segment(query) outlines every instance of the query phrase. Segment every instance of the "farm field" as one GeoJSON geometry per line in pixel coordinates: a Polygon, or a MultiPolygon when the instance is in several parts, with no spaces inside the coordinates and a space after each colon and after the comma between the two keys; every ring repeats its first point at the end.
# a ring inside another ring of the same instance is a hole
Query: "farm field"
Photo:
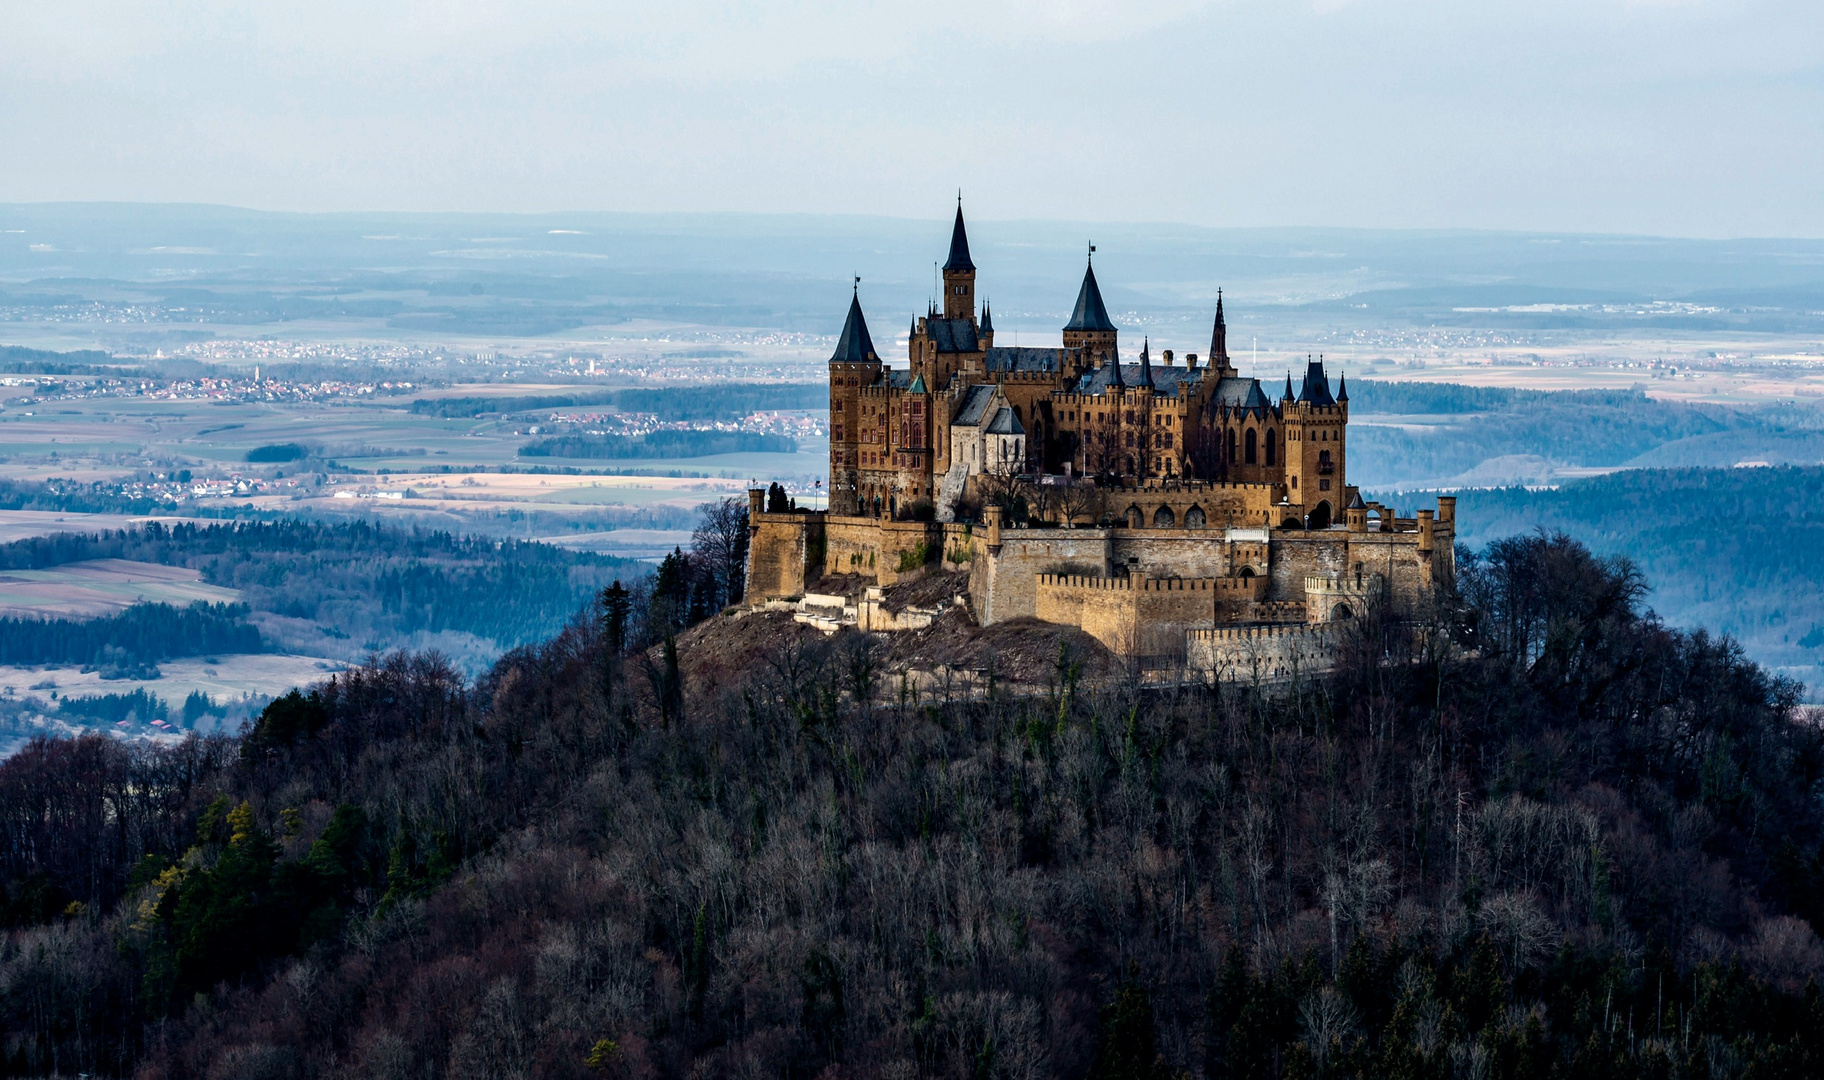
{"type": "Polygon", "coordinates": [[[240,591],[205,584],[196,569],[114,559],[75,562],[51,568],[0,570],[0,616],[25,617],[86,617],[110,614],[136,603],[164,603],[180,607],[196,602],[233,603],[241,601],[240,591]]]}
{"type": "Polygon", "coordinates": [[[0,666],[0,695],[49,699],[53,691],[60,697],[127,694],[143,689],[177,708],[191,692],[200,692],[222,705],[247,700],[261,701],[324,679],[348,664],[331,658],[278,654],[252,654],[168,660],[160,663],[160,679],[103,680],[97,672],[83,672],[78,666],[30,668],[0,666]]]}

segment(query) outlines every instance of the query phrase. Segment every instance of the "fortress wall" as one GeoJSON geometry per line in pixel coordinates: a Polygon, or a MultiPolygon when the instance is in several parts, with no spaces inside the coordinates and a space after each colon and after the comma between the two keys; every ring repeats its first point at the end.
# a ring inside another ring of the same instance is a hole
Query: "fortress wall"
{"type": "Polygon", "coordinates": [[[1224,577],[1233,572],[1230,544],[1223,541],[1223,529],[1188,530],[1120,529],[1111,531],[1112,558],[1116,567],[1125,566],[1145,572],[1150,576],[1176,576],[1201,578],[1224,577]]]}
{"type": "Polygon", "coordinates": [[[967,524],[947,523],[943,527],[943,553],[942,570],[951,571],[969,568],[984,542],[978,530],[967,524]]]}
{"type": "Polygon", "coordinates": [[[803,593],[807,576],[821,569],[821,550],[824,539],[824,515],[818,511],[774,514],[749,514],[750,536],[747,569],[747,591],[750,598],[757,599],[799,596],[803,593]]]}
{"type": "Polygon", "coordinates": [[[1186,635],[1186,661],[1188,669],[1225,681],[1251,681],[1257,679],[1284,679],[1296,673],[1315,673],[1328,670],[1331,665],[1332,633],[1321,627],[1297,626],[1264,626],[1203,629],[1194,630],[1186,635]]]}
{"type": "Polygon", "coordinates": [[[1137,575],[1118,577],[1040,574],[1035,583],[1035,617],[1047,622],[1077,626],[1120,655],[1175,655],[1183,651],[1186,631],[1213,626],[1219,607],[1264,594],[1265,580],[1209,579],[1157,579],[1137,575]]]}
{"type": "Polygon", "coordinates": [[[826,522],[826,546],[824,569],[826,573],[857,573],[871,576],[877,572],[880,560],[879,520],[871,517],[831,515],[826,522]]]}
{"type": "Polygon", "coordinates": [[[1305,595],[1305,577],[1334,578],[1342,576],[1350,566],[1349,550],[1351,538],[1375,534],[1352,534],[1342,530],[1308,532],[1286,530],[1273,532],[1273,551],[1270,570],[1270,595],[1273,600],[1303,602],[1305,595]]]}
{"type": "Polygon", "coordinates": [[[923,573],[926,565],[940,559],[944,532],[940,524],[929,522],[885,521],[871,517],[832,516],[826,523],[827,539],[823,565],[824,573],[854,573],[872,576],[880,585],[892,585],[923,573]],[[902,553],[914,553],[922,543],[925,547],[927,560],[906,571],[900,571],[902,553]]]}
{"type": "Polygon", "coordinates": [[[1454,564],[1451,553],[1454,540],[1447,529],[1434,533],[1432,552],[1421,551],[1422,533],[1353,533],[1347,556],[1350,573],[1359,562],[1365,575],[1379,574],[1390,577],[1394,602],[1406,605],[1417,605],[1430,601],[1435,575],[1441,569],[1447,573],[1454,564]]]}
{"type": "Polygon", "coordinates": [[[1110,572],[1108,530],[1075,529],[1015,530],[1003,530],[999,552],[989,548],[979,530],[975,538],[977,556],[971,564],[971,599],[979,625],[986,626],[1013,618],[1034,617],[1036,610],[1036,581],[1039,574],[1069,569],[1105,577],[1110,572]]]}

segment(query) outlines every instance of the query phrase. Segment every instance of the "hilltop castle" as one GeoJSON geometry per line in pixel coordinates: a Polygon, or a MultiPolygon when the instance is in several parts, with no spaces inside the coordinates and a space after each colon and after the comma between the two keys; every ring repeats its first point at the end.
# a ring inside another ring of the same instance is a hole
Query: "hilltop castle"
{"type": "Polygon", "coordinates": [[[1022,616],[1081,627],[1123,655],[1178,656],[1212,667],[1322,661],[1325,623],[1358,614],[1374,594],[1415,601],[1453,574],[1454,498],[1404,519],[1347,485],[1347,382],[1332,386],[1321,359],[1309,361],[1296,394],[1289,374],[1278,401],[1231,363],[1220,294],[1206,360],[1142,345],[1137,363],[1125,363],[1091,262],[1058,347],[997,347],[990,308],[976,305],[976,270],[959,204],[942,276],[944,299],[910,324],[907,367],[888,368],[875,349],[856,290],[830,363],[829,511],[768,513],[757,491],[751,509],[750,596],[802,596],[807,582],[825,575],[858,574],[887,585],[932,565],[969,569],[973,614],[982,625],[1022,616]]]}

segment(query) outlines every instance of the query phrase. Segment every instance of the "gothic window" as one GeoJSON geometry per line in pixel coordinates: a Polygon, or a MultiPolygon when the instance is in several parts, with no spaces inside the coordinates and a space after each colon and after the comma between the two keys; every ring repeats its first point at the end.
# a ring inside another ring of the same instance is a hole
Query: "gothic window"
{"type": "Polygon", "coordinates": [[[1228,460],[1233,461],[1237,459],[1237,439],[1235,429],[1229,429],[1227,433],[1227,452],[1228,460]]]}
{"type": "Polygon", "coordinates": [[[1132,505],[1128,510],[1126,514],[1129,528],[1139,529],[1144,527],[1144,516],[1142,510],[1136,505],[1132,505]]]}
{"type": "Polygon", "coordinates": [[[1199,506],[1194,506],[1187,510],[1184,520],[1185,527],[1189,529],[1203,529],[1206,525],[1206,519],[1204,511],[1199,506]]]}
{"type": "Polygon", "coordinates": [[[1273,430],[1269,429],[1266,434],[1265,441],[1265,463],[1269,466],[1277,465],[1277,435],[1273,430]]]}
{"type": "Polygon", "coordinates": [[[1257,464],[1257,435],[1254,429],[1250,429],[1245,432],[1244,445],[1244,462],[1250,465],[1257,464]]]}
{"type": "Polygon", "coordinates": [[[1176,518],[1173,510],[1167,506],[1160,506],[1154,514],[1153,524],[1155,528],[1175,528],[1176,518]]]}

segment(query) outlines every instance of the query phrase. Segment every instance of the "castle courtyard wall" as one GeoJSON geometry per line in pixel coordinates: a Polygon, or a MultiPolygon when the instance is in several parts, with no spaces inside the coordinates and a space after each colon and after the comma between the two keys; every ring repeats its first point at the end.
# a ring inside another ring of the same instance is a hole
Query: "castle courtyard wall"
{"type": "Polygon", "coordinates": [[[747,592],[750,598],[759,600],[801,596],[808,577],[814,575],[822,568],[825,533],[824,514],[817,512],[755,514],[750,512],[749,523],[750,532],[747,571],[747,592]]]}

